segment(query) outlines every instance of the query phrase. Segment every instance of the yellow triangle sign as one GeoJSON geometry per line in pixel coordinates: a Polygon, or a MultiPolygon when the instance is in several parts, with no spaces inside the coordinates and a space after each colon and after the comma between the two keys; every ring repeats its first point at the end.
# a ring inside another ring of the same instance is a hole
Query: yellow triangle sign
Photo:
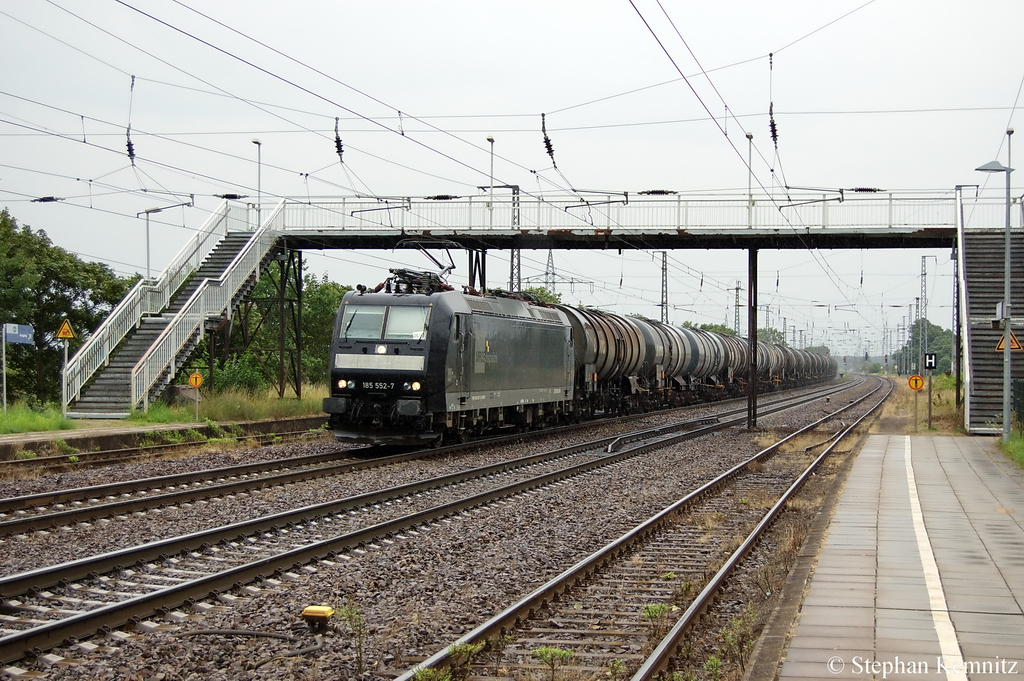
{"type": "MultiPolygon", "coordinates": [[[[1018,351],[1024,349],[1019,341],[1012,331],[1010,333],[1010,347],[1011,351],[1018,351]]],[[[1003,351],[1005,348],[1005,333],[1000,339],[996,347],[996,351],[1003,351]]]]}
{"type": "Polygon", "coordinates": [[[56,335],[57,339],[65,339],[69,340],[75,338],[75,335],[68,320],[64,319],[56,335]]]}

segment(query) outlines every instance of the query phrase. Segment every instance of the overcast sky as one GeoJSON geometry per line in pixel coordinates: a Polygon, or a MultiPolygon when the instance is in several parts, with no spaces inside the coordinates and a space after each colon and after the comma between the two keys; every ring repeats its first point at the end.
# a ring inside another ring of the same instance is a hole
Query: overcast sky
{"type": "MultiPolygon", "coordinates": [[[[950,196],[957,184],[981,184],[981,198],[1001,198],[1002,181],[973,169],[993,159],[1007,163],[1006,129],[1013,126],[1024,74],[1023,3],[1017,0],[968,3],[939,0],[797,0],[521,2],[293,2],[213,0],[0,0],[3,76],[0,87],[0,201],[20,223],[44,230],[57,245],[126,274],[146,272],[145,223],[138,212],[195,198],[195,206],[152,215],[152,264],[160,270],[203,223],[225,193],[257,195],[257,137],[264,206],[286,196],[475,194],[490,181],[490,135],[494,142],[494,181],[545,194],[568,188],[616,191],[747,192],[746,130],[754,134],[754,188],[780,191],[783,186],[831,189],[859,187],[950,196]],[[542,113],[558,167],[546,153],[541,128],[542,113]],[[335,119],[344,147],[343,165],[335,150],[335,119]],[[777,127],[777,149],[769,134],[770,109],[777,127]],[[64,199],[50,204],[31,201],[47,195],[64,199]],[[135,162],[126,155],[129,125],[135,162]]],[[[907,317],[921,289],[921,257],[926,256],[929,319],[951,327],[952,271],[949,251],[881,251],[761,252],[760,323],[792,326],[841,355],[877,349],[907,317]]],[[[652,252],[597,253],[555,252],[559,277],[581,282],[556,286],[564,300],[659,318],[660,262],[652,252]]],[[[673,251],[670,258],[671,321],[732,323],[735,282],[746,279],[746,252],[673,251]]],[[[416,252],[306,252],[311,270],[345,284],[377,284],[394,266],[430,267],[416,252]]],[[[542,275],[548,252],[523,252],[524,276],[542,275]]],[[[489,263],[489,284],[507,284],[507,258],[496,253],[489,263]]],[[[456,253],[452,284],[466,283],[465,254],[456,253]]]]}

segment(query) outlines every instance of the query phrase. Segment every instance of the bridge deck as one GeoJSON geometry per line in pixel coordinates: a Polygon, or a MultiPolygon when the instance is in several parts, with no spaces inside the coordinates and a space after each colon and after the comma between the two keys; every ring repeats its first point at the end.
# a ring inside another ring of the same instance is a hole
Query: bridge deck
{"type": "MultiPolygon", "coordinates": [[[[393,248],[408,240],[449,241],[469,249],[747,249],[934,248],[955,246],[957,205],[954,197],[888,194],[840,196],[823,195],[806,201],[784,202],[779,199],[726,196],[690,197],[635,197],[611,194],[583,201],[577,196],[544,197],[496,196],[379,199],[343,198],[282,202],[268,221],[291,247],[300,249],[337,248],[393,248]]],[[[999,224],[999,206],[984,204],[978,217],[999,224]]]]}

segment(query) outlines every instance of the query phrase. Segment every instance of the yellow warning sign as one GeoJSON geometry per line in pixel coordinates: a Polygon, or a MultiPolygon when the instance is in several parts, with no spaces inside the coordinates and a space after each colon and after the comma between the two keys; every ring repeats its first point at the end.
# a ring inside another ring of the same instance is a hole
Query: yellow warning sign
{"type": "Polygon", "coordinates": [[[59,339],[63,339],[67,340],[74,339],[75,335],[68,320],[64,319],[57,333],[56,337],[59,339]]]}
{"type": "Polygon", "coordinates": [[[199,372],[193,373],[189,376],[189,382],[190,386],[197,388],[202,386],[203,382],[203,376],[199,372]]]}
{"type": "MultiPolygon", "coordinates": [[[[1010,335],[1010,347],[1011,351],[1018,351],[1024,349],[1013,332],[1011,330],[1010,335]]],[[[1005,333],[1000,339],[996,347],[996,351],[1003,351],[1005,348],[1005,333]]]]}
{"type": "Polygon", "coordinates": [[[924,378],[920,375],[915,375],[909,376],[908,382],[909,386],[912,390],[919,391],[923,388],[925,383],[924,378]]]}

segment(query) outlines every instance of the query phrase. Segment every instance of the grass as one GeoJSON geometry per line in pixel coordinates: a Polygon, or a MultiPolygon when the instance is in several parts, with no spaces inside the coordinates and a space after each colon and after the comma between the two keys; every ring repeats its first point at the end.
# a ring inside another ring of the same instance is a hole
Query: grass
{"type": "MultiPolygon", "coordinates": [[[[322,398],[327,396],[326,386],[305,385],[301,400],[292,396],[279,399],[275,390],[254,396],[241,391],[226,391],[208,395],[203,394],[199,407],[199,421],[253,421],[304,416],[322,415],[322,398]]],[[[62,416],[59,408],[52,404],[41,410],[35,410],[21,404],[16,404],[0,417],[0,434],[81,429],[88,425],[62,416]]],[[[171,407],[162,402],[153,402],[147,412],[133,412],[129,418],[130,422],[145,424],[195,423],[195,408],[193,404],[171,407]]]]}
{"type": "Polygon", "coordinates": [[[1019,431],[1015,433],[1011,433],[1010,441],[1001,446],[1004,452],[1010,459],[1017,463],[1024,470],[1024,440],[1019,431]]]}
{"type": "Polygon", "coordinates": [[[22,403],[9,406],[6,413],[0,414],[0,434],[69,430],[76,428],[74,420],[62,416],[60,409],[53,405],[49,405],[41,410],[32,409],[22,403]]]}
{"type": "MultiPolygon", "coordinates": [[[[275,390],[255,396],[239,391],[224,391],[211,396],[204,396],[199,407],[200,418],[216,421],[245,421],[293,417],[322,414],[322,399],[328,395],[325,386],[303,386],[303,398],[286,397],[280,400],[275,390]]],[[[194,406],[190,413],[194,414],[194,406]]]]}

